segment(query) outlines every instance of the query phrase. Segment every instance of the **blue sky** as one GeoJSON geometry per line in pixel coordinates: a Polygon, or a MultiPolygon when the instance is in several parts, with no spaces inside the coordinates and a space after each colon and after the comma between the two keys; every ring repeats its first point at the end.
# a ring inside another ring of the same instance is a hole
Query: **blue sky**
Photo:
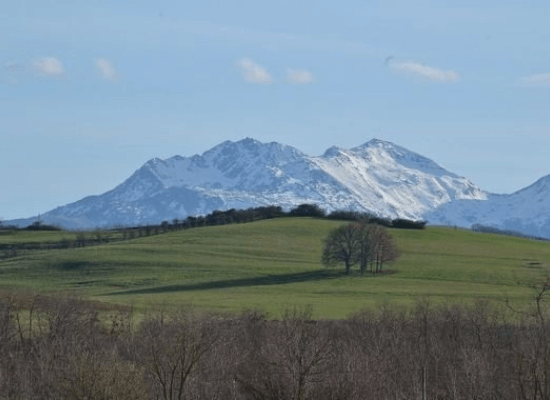
{"type": "Polygon", "coordinates": [[[549,4],[545,1],[397,1],[236,1],[107,1],[21,0],[2,4],[0,20],[0,217],[6,219],[32,216],[92,194],[99,194],[115,187],[150,158],[200,153],[223,141],[249,137],[288,144],[315,156],[331,146],[354,147],[374,137],[394,142],[435,160],[451,171],[467,177],[486,190],[505,194],[519,189],[550,173],[550,48],[549,4]]]}

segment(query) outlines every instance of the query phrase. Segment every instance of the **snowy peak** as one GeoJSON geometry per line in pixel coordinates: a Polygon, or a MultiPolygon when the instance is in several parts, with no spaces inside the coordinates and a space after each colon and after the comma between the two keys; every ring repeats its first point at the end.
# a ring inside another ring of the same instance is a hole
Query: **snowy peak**
{"type": "Polygon", "coordinates": [[[479,201],[475,202],[463,200],[448,203],[426,214],[426,218],[432,223],[468,227],[477,224],[494,227],[499,229],[519,232],[536,237],[550,238],[550,180],[550,176],[545,176],[529,186],[514,193],[506,195],[490,194],[485,201],[479,201]]]}
{"type": "Polygon", "coordinates": [[[290,160],[306,156],[293,147],[280,144],[275,142],[267,143],[263,143],[251,138],[247,138],[237,142],[227,141],[202,154],[203,158],[213,163],[227,162],[229,160],[239,160],[242,162],[256,158],[261,157],[272,162],[290,160]]]}
{"type": "Polygon", "coordinates": [[[351,149],[351,151],[358,153],[365,152],[363,153],[376,152],[380,154],[392,155],[400,152],[404,152],[413,153],[408,150],[397,145],[391,142],[378,139],[374,138],[367,142],[351,149]]]}
{"type": "Polygon", "coordinates": [[[364,211],[391,218],[427,219],[431,222],[465,226],[493,221],[506,214],[509,225],[522,226],[517,220],[540,221],[540,215],[549,215],[544,222],[550,237],[550,202],[545,200],[550,197],[550,176],[541,179],[526,189],[507,196],[490,195],[466,179],[448,171],[430,159],[387,141],[374,139],[351,149],[330,147],[320,156],[309,156],[292,147],[275,142],[263,143],[249,137],[238,141],[225,141],[201,154],[185,157],[177,155],[166,159],[152,158],[125,181],[109,192],[58,208],[42,216],[44,220],[74,228],[152,223],[193,215],[209,213],[217,209],[244,208],[278,204],[286,210],[304,203],[314,203],[327,210],[349,210],[364,211]]]}
{"type": "Polygon", "coordinates": [[[448,171],[433,161],[425,157],[400,146],[394,144],[390,142],[377,139],[373,139],[360,146],[350,149],[354,152],[372,160],[385,161],[392,160],[404,167],[425,172],[432,175],[443,176],[443,175],[457,178],[458,176],[448,171]]]}
{"type": "Polygon", "coordinates": [[[532,184],[510,195],[511,196],[522,196],[526,195],[531,196],[548,196],[550,193],[550,175],[546,175],[538,180],[532,184]]]}
{"type": "Polygon", "coordinates": [[[205,152],[201,155],[195,155],[191,157],[173,157],[167,160],[152,159],[143,167],[150,171],[162,184],[164,188],[176,187],[204,191],[223,191],[234,190],[258,193],[278,193],[282,190],[288,191],[297,190],[315,179],[318,169],[305,154],[292,147],[273,142],[269,143],[263,143],[251,138],[247,138],[236,142],[226,141],[205,152]],[[301,175],[301,180],[295,177],[301,175]]]}
{"type": "Polygon", "coordinates": [[[469,181],[445,170],[433,161],[392,143],[378,139],[374,139],[362,145],[348,150],[332,146],[322,156],[313,158],[317,165],[348,189],[352,197],[366,209],[376,210],[382,215],[393,218],[421,219],[426,212],[456,199],[486,199],[486,193],[469,181]]]}
{"type": "Polygon", "coordinates": [[[367,148],[373,147],[376,148],[381,148],[392,149],[398,147],[398,146],[391,142],[382,140],[381,139],[373,138],[367,142],[354,148],[354,149],[367,148]]]}
{"type": "Polygon", "coordinates": [[[323,153],[322,158],[324,158],[328,159],[337,157],[343,153],[345,152],[345,150],[340,148],[341,147],[333,146],[329,148],[323,153]]]}
{"type": "Polygon", "coordinates": [[[114,189],[105,194],[114,200],[135,201],[158,192],[165,188],[154,172],[154,168],[163,160],[155,159],[146,163],[143,167],[139,169],[125,181],[114,189]]]}

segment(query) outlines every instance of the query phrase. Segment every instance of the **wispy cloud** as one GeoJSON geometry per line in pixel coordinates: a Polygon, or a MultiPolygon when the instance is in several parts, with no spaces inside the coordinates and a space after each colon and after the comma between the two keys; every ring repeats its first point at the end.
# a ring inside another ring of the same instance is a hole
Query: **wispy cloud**
{"type": "Polygon", "coordinates": [[[269,73],[262,67],[251,60],[252,59],[244,58],[238,62],[238,66],[240,67],[243,77],[246,81],[250,83],[263,84],[269,84],[273,83],[273,80],[269,73]]]}
{"type": "Polygon", "coordinates": [[[527,77],[525,77],[521,78],[521,83],[526,86],[550,86],[550,73],[540,73],[538,74],[534,74],[527,77]]]}
{"type": "Polygon", "coordinates": [[[14,63],[9,63],[8,65],[7,63],[2,73],[3,77],[0,78],[0,84],[5,84],[16,85],[19,81],[13,76],[21,72],[22,72],[26,71],[24,67],[18,64],[14,63]]]}
{"type": "Polygon", "coordinates": [[[403,73],[407,73],[415,75],[431,80],[441,82],[457,82],[460,78],[458,73],[454,71],[450,70],[443,70],[435,68],[415,62],[409,61],[407,62],[392,62],[388,64],[390,68],[403,73]]]}
{"type": "Polygon", "coordinates": [[[103,77],[110,80],[115,79],[116,75],[115,71],[111,64],[107,59],[103,58],[95,60],[95,64],[98,70],[102,77],[103,77]]]}
{"type": "Polygon", "coordinates": [[[26,69],[22,66],[16,63],[10,63],[6,65],[5,69],[7,72],[14,73],[26,71],[24,70],[26,69]]]}
{"type": "Polygon", "coordinates": [[[288,69],[287,72],[287,81],[294,84],[308,84],[313,82],[313,76],[311,72],[306,70],[298,70],[288,69]]]}
{"type": "Polygon", "coordinates": [[[49,76],[59,76],[63,75],[64,71],[62,63],[58,59],[54,57],[45,57],[35,61],[33,64],[34,70],[41,74],[49,76]]]}

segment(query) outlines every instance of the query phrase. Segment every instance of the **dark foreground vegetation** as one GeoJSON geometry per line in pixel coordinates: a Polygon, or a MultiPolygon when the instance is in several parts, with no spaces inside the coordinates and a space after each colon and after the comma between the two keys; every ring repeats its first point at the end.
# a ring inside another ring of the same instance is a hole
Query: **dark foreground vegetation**
{"type": "Polygon", "coordinates": [[[534,314],[517,312],[512,323],[505,323],[500,311],[488,303],[479,303],[474,306],[434,306],[422,300],[409,311],[382,306],[376,311],[360,313],[345,320],[333,321],[312,321],[308,309],[287,312],[280,321],[267,319],[259,312],[248,312],[236,317],[218,317],[199,315],[187,310],[154,314],[136,323],[129,312],[100,310],[94,304],[71,298],[27,298],[25,305],[11,296],[0,300],[0,398],[170,399],[516,399],[550,399],[550,328],[544,311],[540,308],[534,314]]]}

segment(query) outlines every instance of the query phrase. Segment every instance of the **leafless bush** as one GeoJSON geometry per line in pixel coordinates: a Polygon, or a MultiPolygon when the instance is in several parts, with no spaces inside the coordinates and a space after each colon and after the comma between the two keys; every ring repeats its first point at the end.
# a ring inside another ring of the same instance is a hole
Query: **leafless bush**
{"type": "Polygon", "coordinates": [[[240,362],[235,379],[245,398],[258,399],[307,399],[317,383],[321,383],[327,374],[333,350],[331,339],[323,328],[323,322],[311,321],[311,309],[287,311],[281,321],[252,321],[250,346],[242,346],[247,355],[240,362]]]}
{"type": "Polygon", "coordinates": [[[151,387],[151,393],[154,398],[171,399],[183,399],[188,390],[189,382],[196,372],[203,357],[217,340],[217,333],[212,327],[213,321],[190,312],[181,312],[172,316],[168,319],[161,317],[147,320],[142,324],[138,333],[138,339],[141,351],[138,362],[145,366],[146,378],[151,387]]]}
{"type": "Polygon", "coordinates": [[[247,312],[237,317],[210,317],[185,310],[175,313],[148,317],[136,326],[127,312],[100,312],[93,304],[78,299],[31,296],[25,302],[9,296],[0,300],[0,398],[181,399],[365,399],[549,399],[550,346],[546,320],[550,321],[542,304],[535,304],[532,312],[524,309],[518,317],[506,322],[500,309],[489,303],[480,302],[472,306],[437,306],[421,299],[413,309],[402,309],[386,304],[339,321],[313,321],[310,309],[290,310],[279,320],[271,320],[259,312],[247,312]]]}

